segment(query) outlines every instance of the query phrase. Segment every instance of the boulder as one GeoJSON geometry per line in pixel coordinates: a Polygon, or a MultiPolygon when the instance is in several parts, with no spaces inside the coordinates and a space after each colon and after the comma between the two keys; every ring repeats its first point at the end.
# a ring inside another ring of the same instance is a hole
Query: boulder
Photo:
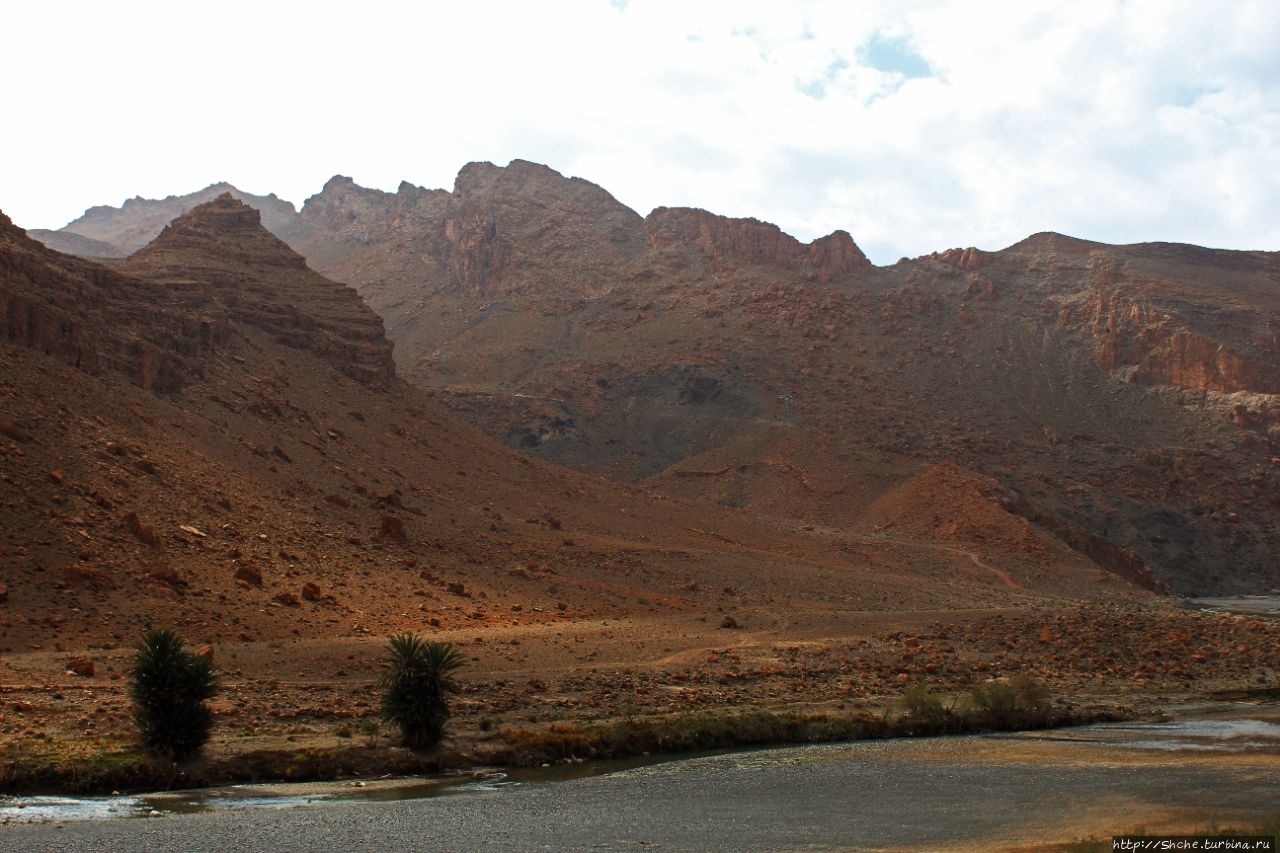
{"type": "Polygon", "coordinates": [[[263,584],[263,579],[261,571],[255,566],[245,564],[238,567],[234,576],[237,581],[242,583],[247,586],[261,587],[263,584]]]}
{"type": "Polygon", "coordinates": [[[142,521],[135,511],[131,511],[122,518],[123,527],[145,544],[154,547],[159,547],[161,539],[152,526],[142,521]]]}
{"type": "Polygon", "coordinates": [[[381,523],[381,528],[379,534],[379,538],[405,544],[408,542],[408,537],[407,530],[402,519],[396,516],[390,515],[383,515],[381,523]]]}
{"type": "Polygon", "coordinates": [[[68,661],[67,666],[68,671],[80,677],[93,677],[95,674],[95,666],[93,661],[87,658],[77,658],[68,661]]]}

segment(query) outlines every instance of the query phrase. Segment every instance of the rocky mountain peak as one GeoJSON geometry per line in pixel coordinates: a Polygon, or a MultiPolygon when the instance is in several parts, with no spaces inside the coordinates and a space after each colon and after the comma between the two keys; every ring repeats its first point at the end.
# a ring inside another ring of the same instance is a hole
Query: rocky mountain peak
{"type": "Polygon", "coordinates": [[[171,289],[210,289],[217,300],[229,308],[232,319],[272,333],[279,341],[323,355],[340,371],[361,381],[378,384],[394,376],[391,346],[381,320],[350,287],[330,281],[307,267],[303,258],[263,227],[259,212],[227,193],[198,206],[173,221],[154,241],[122,262],[121,268],[132,275],[167,285],[171,289]]]}
{"type": "Polygon", "coordinates": [[[120,207],[99,206],[91,208],[82,216],[56,232],[41,232],[41,241],[60,251],[99,257],[125,257],[143,247],[158,235],[165,226],[194,207],[227,194],[261,211],[263,224],[272,232],[281,233],[297,218],[297,212],[292,204],[273,195],[258,196],[243,192],[227,182],[217,182],[191,194],[157,199],[131,198],[120,207]]]}
{"type": "Polygon", "coordinates": [[[200,374],[205,357],[225,339],[228,330],[225,310],[198,295],[157,289],[118,271],[52,251],[35,242],[0,213],[0,338],[37,352],[60,359],[86,373],[118,372],[145,389],[161,392],[179,391],[192,375],[200,374]]]}
{"type": "Polygon", "coordinates": [[[305,260],[262,226],[261,212],[225,192],[211,201],[199,205],[172,221],[157,238],[133,256],[145,263],[162,258],[169,253],[179,254],[184,265],[199,259],[201,264],[216,266],[251,264],[305,268],[305,260]]]}
{"type": "Polygon", "coordinates": [[[610,273],[644,252],[643,219],[600,187],[582,179],[567,178],[549,167],[516,159],[504,168],[487,162],[473,162],[462,168],[442,214],[443,241],[435,249],[458,288],[479,293],[535,291],[554,281],[557,294],[569,291],[579,295],[598,292],[608,286],[610,273]]]}

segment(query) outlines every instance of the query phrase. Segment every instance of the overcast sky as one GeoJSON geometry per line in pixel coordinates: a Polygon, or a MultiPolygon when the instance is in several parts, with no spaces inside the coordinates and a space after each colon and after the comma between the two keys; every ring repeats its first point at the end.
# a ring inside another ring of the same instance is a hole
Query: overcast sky
{"type": "Polygon", "coordinates": [[[529,159],[597,183],[642,215],[658,205],[686,205],[771,221],[804,241],[843,227],[878,264],[953,246],[998,248],[1045,229],[1108,242],[1171,240],[1226,247],[1280,250],[1280,2],[1103,2],[670,2],[587,0],[497,3],[283,2],[94,2],[6,3],[0,34],[0,71],[4,76],[0,207],[23,227],[60,227],[93,205],[191,192],[220,180],[301,203],[335,173],[390,191],[402,181],[446,189],[466,161],[529,159]]]}

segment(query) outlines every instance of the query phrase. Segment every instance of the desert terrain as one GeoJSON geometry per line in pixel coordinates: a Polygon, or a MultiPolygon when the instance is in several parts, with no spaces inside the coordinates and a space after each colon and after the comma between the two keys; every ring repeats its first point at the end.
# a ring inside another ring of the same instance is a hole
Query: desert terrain
{"type": "MultiPolygon", "coordinates": [[[[1019,491],[1035,467],[1013,471],[990,461],[1015,452],[991,432],[981,454],[912,445],[909,409],[928,414],[929,401],[917,397],[843,419],[849,395],[821,408],[798,391],[777,413],[696,413],[687,436],[675,419],[681,404],[734,397],[692,366],[635,408],[675,393],[666,409],[618,421],[600,384],[595,438],[548,460],[527,452],[556,441],[506,442],[496,414],[527,398],[518,383],[490,390],[433,379],[360,295],[317,272],[264,226],[258,210],[224,193],[177,215],[153,240],[117,260],[85,260],[48,249],[0,219],[0,741],[4,761],[85,756],[125,748],[133,736],[125,680],[134,646],[150,626],[172,627],[223,673],[210,757],[346,749],[354,773],[360,750],[388,745],[392,734],[378,719],[377,681],[389,635],[410,630],[456,644],[466,656],[448,744],[452,761],[481,760],[517,732],[692,713],[892,711],[907,688],[922,685],[951,698],[989,680],[1031,673],[1060,700],[1129,715],[1194,696],[1263,695],[1280,685],[1280,621],[1191,610],[1170,592],[1181,585],[1224,594],[1273,583],[1275,566],[1256,559],[1271,548],[1274,463],[1266,400],[1250,400],[1234,422],[1207,391],[1192,404],[1138,382],[1112,388],[1134,437],[1207,424],[1171,454],[1203,464],[1206,480],[1179,492],[1159,492],[1188,468],[1100,438],[1050,437],[1053,470],[1074,458],[1069,479],[1019,491]],[[1183,508],[1203,505],[1205,523],[1181,542],[1188,554],[1231,535],[1248,558],[1231,576],[1148,559],[1126,546],[1133,524],[1109,539],[1090,526],[1141,506],[1149,493],[1183,508]],[[1068,512],[1066,502],[1098,500],[1090,454],[1127,459],[1126,495],[1095,518],[1068,512]],[[674,433],[679,440],[662,466],[647,454],[674,433]],[[609,452],[613,434],[634,439],[609,452]]],[[[871,359],[881,344],[849,347],[825,331],[802,348],[820,359],[871,359]]],[[[449,357],[461,375],[490,369],[478,348],[449,357]]],[[[839,242],[847,269],[877,277],[852,244],[839,242]]],[[[554,363],[594,382],[598,371],[571,358],[554,363]]],[[[1275,378],[1272,353],[1256,363],[1260,389],[1275,378]]],[[[708,341],[751,340],[737,328],[710,333],[708,341]]],[[[1268,257],[1240,275],[1274,276],[1268,257]]],[[[939,373],[951,396],[968,388],[939,373]]],[[[553,405],[587,406],[570,392],[553,405]]],[[[766,400],[778,387],[742,392],[766,400]]],[[[956,259],[921,261],[939,271],[956,259]]]]}

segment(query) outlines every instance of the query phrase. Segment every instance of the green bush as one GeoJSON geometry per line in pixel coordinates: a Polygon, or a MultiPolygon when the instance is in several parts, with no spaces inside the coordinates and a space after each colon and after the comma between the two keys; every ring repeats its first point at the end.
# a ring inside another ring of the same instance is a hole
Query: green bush
{"type": "Polygon", "coordinates": [[[1028,674],[1021,674],[1009,682],[996,681],[974,686],[971,692],[973,702],[978,712],[990,726],[1002,729],[1048,724],[1051,716],[1050,698],[1048,690],[1028,674]]]}
{"type": "Polygon", "coordinates": [[[924,685],[915,685],[907,690],[903,696],[902,703],[907,713],[907,727],[912,734],[938,734],[948,730],[956,719],[952,713],[943,706],[941,698],[934,694],[924,685]]]}
{"type": "Polygon", "coordinates": [[[136,650],[130,677],[129,693],[134,707],[134,720],[146,751],[154,755],[180,761],[197,753],[208,740],[212,726],[212,715],[205,702],[217,692],[218,677],[208,659],[186,651],[182,640],[168,629],[152,629],[136,650]]]}
{"type": "Polygon", "coordinates": [[[403,745],[413,749],[427,749],[439,743],[443,736],[445,724],[450,715],[446,694],[456,692],[458,687],[451,674],[463,665],[463,657],[451,644],[425,641],[416,634],[403,634],[390,638],[389,669],[382,675],[381,684],[385,691],[381,703],[382,716],[400,728],[403,745]]]}

